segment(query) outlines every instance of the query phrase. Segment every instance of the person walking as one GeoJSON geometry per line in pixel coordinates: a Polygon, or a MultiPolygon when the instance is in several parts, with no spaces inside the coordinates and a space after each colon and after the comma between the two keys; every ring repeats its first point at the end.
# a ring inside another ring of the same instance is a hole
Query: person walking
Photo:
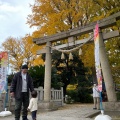
{"type": "Polygon", "coordinates": [[[31,94],[32,98],[31,97],[30,102],[28,107],[28,111],[31,111],[32,120],[36,120],[36,117],[38,106],[37,102],[38,104],[37,91],[33,91],[31,94]]]}
{"type": "Polygon", "coordinates": [[[94,83],[93,90],[93,95],[94,107],[93,109],[98,109],[99,111],[100,107],[100,93],[98,89],[98,86],[95,84],[94,83]]]}
{"type": "Polygon", "coordinates": [[[10,90],[10,95],[15,98],[15,120],[20,120],[20,113],[22,108],[22,120],[28,120],[27,117],[27,111],[28,113],[27,109],[29,104],[29,91],[32,91],[30,92],[34,91],[33,81],[31,77],[28,73],[28,67],[27,65],[23,65],[21,69],[21,71],[20,71],[14,75],[13,79],[11,83],[10,90]]]}

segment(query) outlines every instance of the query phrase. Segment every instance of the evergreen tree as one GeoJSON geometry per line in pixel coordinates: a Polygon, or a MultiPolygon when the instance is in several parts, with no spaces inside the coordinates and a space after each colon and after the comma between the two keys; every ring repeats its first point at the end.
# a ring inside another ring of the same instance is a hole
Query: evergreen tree
{"type": "MultiPolygon", "coordinates": [[[[66,93],[66,89],[69,84],[76,84],[79,86],[76,89],[78,93],[78,98],[81,94],[80,93],[81,90],[82,94],[82,99],[85,94],[85,92],[89,93],[91,91],[87,88],[90,88],[92,82],[92,78],[91,80],[88,69],[84,67],[84,65],[79,56],[78,53],[74,52],[73,55],[74,56],[73,60],[69,60],[68,58],[68,54],[65,54],[65,59],[63,60],[61,60],[61,53],[56,51],[54,51],[52,55],[53,60],[51,61],[55,64],[53,64],[54,68],[56,65],[57,72],[56,70],[56,74],[58,74],[59,78],[62,78],[58,80],[61,80],[59,81],[63,84],[64,96],[66,93]]],[[[77,100],[80,101],[80,100],[81,99],[77,100]]]]}
{"type": "Polygon", "coordinates": [[[41,65],[37,66],[34,66],[30,67],[29,72],[29,73],[33,79],[34,87],[36,88],[40,86],[44,86],[44,75],[45,67],[41,65]]]}

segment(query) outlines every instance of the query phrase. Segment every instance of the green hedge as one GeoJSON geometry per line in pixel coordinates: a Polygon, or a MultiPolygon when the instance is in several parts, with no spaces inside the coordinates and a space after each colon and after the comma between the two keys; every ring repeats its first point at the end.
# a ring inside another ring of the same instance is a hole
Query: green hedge
{"type": "Polygon", "coordinates": [[[67,90],[67,95],[70,96],[71,100],[71,101],[85,103],[92,103],[93,102],[93,98],[90,93],[86,92],[86,91],[72,90],[67,90]]]}

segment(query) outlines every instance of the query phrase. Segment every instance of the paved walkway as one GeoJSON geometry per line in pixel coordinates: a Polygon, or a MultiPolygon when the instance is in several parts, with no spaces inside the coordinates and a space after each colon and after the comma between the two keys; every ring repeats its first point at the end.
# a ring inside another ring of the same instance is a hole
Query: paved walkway
{"type": "MultiPolygon", "coordinates": [[[[58,110],[54,111],[43,112],[39,112],[37,115],[37,120],[93,120],[95,119],[88,117],[91,115],[95,114],[99,112],[98,110],[93,110],[93,105],[91,104],[68,104],[64,105],[65,106],[59,108],[58,110]]],[[[4,117],[0,117],[0,120],[14,120],[14,115],[10,116],[4,117]]],[[[29,113],[28,118],[30,120],[32,120],[30,115],[29,113]]]]}

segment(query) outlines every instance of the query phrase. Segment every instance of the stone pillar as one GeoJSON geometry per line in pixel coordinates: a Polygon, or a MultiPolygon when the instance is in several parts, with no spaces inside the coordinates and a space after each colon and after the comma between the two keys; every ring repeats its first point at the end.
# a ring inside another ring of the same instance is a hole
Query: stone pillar
{"type": "Polygon", "coordinates": [[[40,110],[41,109],[43,111],[56,110],[57,108],[54,103],[54,101],[51,101],[51,60],[52,62],[51,57],[51,50],[50,45],[51,47],[51,42],[47,42],[46,46],[46,50],[45,65],[45,70],[44,85],[44,99],[42,103],[41,101],[38,105],[40,110]]]}
{"type": "Polygon", "coordinates": [[[46,52],[45,65],[45,73],[44,86],[44,102],[50,102],[51,96],[51,47],[50,49],[51,43],[49,42],[47,42],[46,47],[46,52]]]}
{"type": "Polygon", "coordinates": [[[38,52],[42,53],[46,53],[45,60],[45,69],[44,84],[44,96],[43,101],[38,103],[38,106],[39,110],[45,111],[54,110],[55,110],[59,107],[55,106],[54,101],[51,100],[51,69],[52,65],[51,61],[52,63],[51,56],[51,49],[50,45],[51,47],[51,42],[47,42],[46,45],[46,49],[38,52]]]}
{"type": "Polygon", "coordinates": [[[101,30],[99,33],[99,38],[100,36],[99,41],[99,45],[100,59],[102,70],[103,75],[105,83],[107,95],[108,97],[108,101],[111,102],[116,102],[117,100],[117,99],[114,86],[113,80],[110,67],[108,59],[106,53],[104,42],[103,40],[101,30]]]}

